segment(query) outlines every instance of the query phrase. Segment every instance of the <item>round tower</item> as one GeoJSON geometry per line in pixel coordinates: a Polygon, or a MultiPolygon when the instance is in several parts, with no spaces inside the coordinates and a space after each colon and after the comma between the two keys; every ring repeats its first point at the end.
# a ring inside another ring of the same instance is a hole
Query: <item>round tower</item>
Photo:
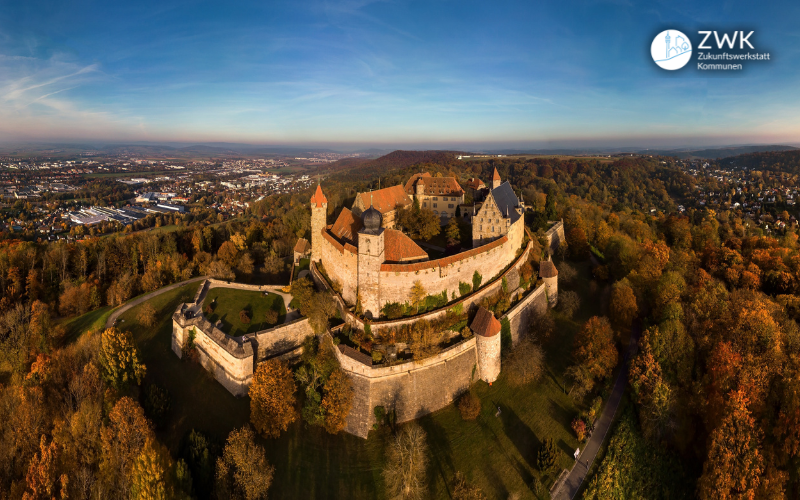
{"type": "Polygon", "coordinates": [[[358,291],[365,316],[369,319],[378,318],[380,314],[380,268],[384,261],[384,240],[385,232],[382,226],[382,214],[371,205],[361,214],[362,228],[358,234],[358,266],[357,273],[358,291]]]}
{"type": "Polygon", "coordinates": [[[481,379],[490,384],[498,378],[501,370],[501,325],[491,312],[481,306],[478,311],[472,323],[471,328],[475,335],[476,340],[477,360],[480,380],[481,379]]]}
{"type": "Polygon", "coordinates": [[[558,272],[553,262],[552,262],[548,256],[548,260],[540,262],[539,277],[543,280],[546,290],[549,307],[555,307],[558,300],[558,272]]]}

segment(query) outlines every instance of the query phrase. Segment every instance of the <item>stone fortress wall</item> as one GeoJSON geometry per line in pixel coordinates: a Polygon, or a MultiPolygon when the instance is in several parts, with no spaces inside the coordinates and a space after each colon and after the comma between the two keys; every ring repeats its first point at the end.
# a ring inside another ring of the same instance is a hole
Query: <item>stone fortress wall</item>
{"type": "Polygon", "coordinates": [[[555,254],[555,253],[559,246],[561,241],[565,241],[565,233],[563,220],[558,221],[549,221],[547,222],[553,225],[546,231],[546,235],[549,247],[548,248],[550,255],[555,254]]]}
{"type": "Polygon", "coordinates": [[[202,366],[208,371],[230,392],[236,396],[246,395],[251,382],[256,363],[274,357],[286,357],[298,354],[304,339],[313,333],[307,318],[302,318],[261,331],[237,337],[227,335],[206,319],[202,311],[202,302],[210,288],[221,287],[258,291],[264,291],[275,287],[232,283],[214,279],[210,279],[203,282],[192,303],[180,304],[173,315],[172,350],[181,359],[183,355],[183,347],[193,331],[194,343],[202,366]]]}
{"type": "MultiPolygon", "coordinates": [[[[418,361],[411,361],[386,367],[371,367],[335,348],[337,359],[352,381],[354,392],[353,406],[347,418],[345,431],[366,438],[374,422],[374,406],[382,406],[388,411],[395,410],[398,424],[415,419],[447,406],[469,388],[470,383],[479,378],[495,379],[500,370],[500,335],[484,339],[476,335],[444,350],[435,356],[418,361]],[[485,342],[481,347],[478,342],[485,342]]],[[[512,343],[517,343],[528,331],[534,318],[548,307],[544,284],[529,292],[499,320],[509,322],[512,343]]],[[[395,325],[398,321],[382,323],[395,325]]]]}

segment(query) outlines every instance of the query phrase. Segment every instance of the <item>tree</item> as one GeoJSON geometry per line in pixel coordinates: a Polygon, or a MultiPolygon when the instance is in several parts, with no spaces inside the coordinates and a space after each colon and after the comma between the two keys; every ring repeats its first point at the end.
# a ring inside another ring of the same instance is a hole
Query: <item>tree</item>
{"type": "Polygon", "coordinates": [[[411,304],[415,306],[418,313],[420,304],[426,299],[427,293],[421,281],[420,280],[416,280],[413,285],[409,296],[411,304]]]}
{"type": "Polygon", "coordinates": [[[107,487],[112,497],[127,496],[130,488],[134,463],[144,447],[146,442],[153,439],[152,431],[142,409],[135,401],[128,397],[122,397],[114,406],[109,415],[109,425],[104,427],[100,431],[102,446],[102,460],[100,466],[100,470],[107,487]]]}
{"type": "Polygon", "coordinates": [[[412,423],[405,426],[394,438],[388,446],[386,463],[382,474],[386,485],[388,497],[405,500],[420,500],[427,497],[426,482],[427,478],[428,448],[426,441],[426,434],[418,424],[412,423]]]}
{"type": "Polygon", "coordinates": [[[610,375],[618,360],[618,355],[613,342],[613,332],[607,318],[594,316],[590,318],[576,336],[573,354],[577,364],[583,366],[595,380],[601,380],[610,375]]]}
{"type": "Polygon", "coordinates": [[[581,303],[580,296],[574,291],[567,290],[559,293],[558,300],[558,309],[565,314],[564,315],[571,319],[580,307],[581,303]]]}
{"type": "Polygon", "coordinates": [[[235,267],[238,262],[239,258],[239,251],[236,247],[235,244],[230,241],[224,241],[220,247],[217,253],[217,257],[223,261],[227,266],[231,267],[235,267]]]}
{"type": "Polygon", "coordinates": [[[508,372],[509,381],[513,385],[518,386],[533,382],[539,379],[543,373],[544,363],[544,355],[541,347],[530,334],[525,336],[511,352],[508,357],[504,362],[504,369],[508,372]]]}
{"type": "Polygon", "coordinates": [[[557,451],[553,439],[548,437],[544,439],[537,453],[537,467],[543,472],[547,472],[555,466],[557,458],[557,451]]]}
{"type": "Polygon", "coordinates": [[[26,477],[27,490],[23,496],[23,500],[46,500],[58,498],[67,499],[68,478],[67,474],[58,475],[58,468],[59,452],[57,444],[54,440],[48,445],[43,434],[40,441],[40,449],[30,461],[26,477]]]}
{"type": "Polygon", "coordinates": [[[217,492],[218,498],[230,498],[246,500],[253,500],[266,499],[274,474],[274,467],[269,464],[263,447],[254,442],[255,435],[249,427],[244,427],[231,432],[225,445],[222,456],[217,459],[217,492]]]}
{"type": "Polygon", "coordinates": [[[477,291],[480,287],[482,281],[482,277],[480,273],[476,270],[473,275],[472,280],[472,289],[473,291],[477,291]]]}
{"type": "Polygon", "coordinates": [[[324,427],[328,433],[335,434],[341,431],[346,426],[346,419],[352,406],[353,393],[352,386],[350,379],[340,367],[333,370],[324,388],[324,395],[321,402],[321,407],[325,415],[324,420],[324,427]]]}
{"type": "Polygon", "coordinates": [[[249,324],[251,320],[248,311],[243,309],[239,313],[239,319],[241,323],[245,324],[249,324]]]}
{"type": "Polygon", "coordinates": [[[285,263],[283,259],[278,256],[274,250],[270,250],[269,254],[265,257],[263,269],[263,272],[271,277],[274,277],[285,269],[285,263]]]}
{"type": "Polygon", "coordinates": [[[447,238],[448,245],[451,246],[457,245],[460,241],[461,233],[459,223],[457,217],[451,217],[446,227],[445,233],[447,238]]]}
{"type": "Polygon", "coordinates": [[[124,332],[112,327],[104,331],[101,338],[100,361],[104,376],[109,383],[117,388],[131,381],[135,381],[138,386],[147,371],[145,365],[139,361],[139,355],[130,332],[124,332]]]}
{"type": "Polygon", "coordinates": [[[463,420],[475,420],[481,412],[481,401],[473,391],[469,390],[463,394],[459,400],[458,408],[463,420]]]}
{"type": "Polygon", "coordinates": [[[270,359],[259,364],[253,376],[249,391],[251,412],[250,421],[258,432],[266,437],[276,438],[297,418],[294,377],[290,369],[282,361],[275,359],[270,359]]]}
{"type": "Polygon", "coordinates": [[[131,498],[138,500],[166,500],[170,498],[176,498],[175,486],[170,474],[172,467],[172,459],[164,446],[152,439],[147,439],[133,466],[131,484],[131,498]]]}
{"type": "Polygon", "coordinates": [[[230,266],[224,262],[220,260],[213,260],[206,270],[206,274],[214,278],[220,279],[222,280],[231,281],[235,279],[235,275],[230,266]]]}
{"type": "Polygon", "coordinates": [[[764,458],[761,451],[762,432],[747,407],[749,401],[742,391],[735,391],[728,404],[726,414],[721,424],[711,434],[709,452],[703,468],[703,473],[698,482],[698,495],[702,500],[711,499],[754,499],[761,480],[761,475],[764,470],[764,458]]]}
{"type": "Polygon", "coordinates": [[[571,256],[576,259],[582,259],[588,256],[589,250],[589,244],[585,233],[583,229],[579,227],[575,227],[566,232],[566,238],[570,251],[571,256]]]}
{"type": "Polygon", "coordinates": [[[150,302],[145,302],[139,309],[137,316],[137,321],[142,325],[149,328],[155,325],[156,320],[156,316],[157,312],[150,302]]]}
{"type": "Polygon", "coordinates": [[[469,483],[464,475],[459,471],[457,471],[454,476],[452,483],[452,500],[486,500],[486,497],[480,488],[469,483]]]}
{"type": "Polygon", "coordinates": [[[277,324],[279,316],[278,311],[272,310],[274,309],[270,309],[265,312],[265,322],[269,325],[273,325],[277,324]]]}
{"type": "Polygon", "coordinates": [[[616,324],[622,327],[629,328],[638,313],[638,308],[635,295],[627,280],[623,280],[615,283],[612,288],[610,303],[609,307],[611,318],[616,324]]]}

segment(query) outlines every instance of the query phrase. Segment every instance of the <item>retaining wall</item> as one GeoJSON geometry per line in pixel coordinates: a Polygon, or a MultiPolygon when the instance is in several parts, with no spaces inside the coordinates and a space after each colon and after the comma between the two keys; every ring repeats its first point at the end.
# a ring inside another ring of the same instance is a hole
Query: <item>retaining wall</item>
{"type": "Polygon", "coordinates": [[[474,368],[478,377],[476,347],[475,337],[419,362],[408,362],[387,367],[375,368],[365,365],[334,349],[340,363],[351,379],[354,392],[353,405],[347,419],[345,431],[366,438],[374,422],[374,406],[383,406],[389,411],[394,409],[398,423],[409,421],[445,407],[461,394],[468,389],[474,368]]]}
{"type": "Polygon", "coordinates": [[[549,252],[552,256],[557,251],[561,241],[565,241],[565,234],[563,220],[558,221],[547,221],[553,223],[553,226],[545,233],[547,239],[549,252]]]}

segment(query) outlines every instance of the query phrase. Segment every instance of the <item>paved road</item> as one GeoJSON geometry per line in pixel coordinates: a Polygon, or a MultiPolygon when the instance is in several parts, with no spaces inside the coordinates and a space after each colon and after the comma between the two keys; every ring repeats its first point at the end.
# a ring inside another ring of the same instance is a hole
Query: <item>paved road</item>
{"type": "Polygon", "coordinates": [[[167,291],[173,290],[189,283],[200,281],[207,279],[207,276],[193,278],[185,281],[172,284],[160,289],[138,297],[126,303],[114,310],[107,320],[106,324],[106,328],[109,328],[114,325],[119,316],[131,308],[167,291]]]}
{"type": "Polygon", "coordinates": [[[611,394],[599,418],[596,422],[594,431],[583,449],[579,458],[562,484],[558,486],[552,497],[555,500],[572,500],[578,492],[613,422],[627,384],[628,362],[637,348],[639,333],[638,328],[634,328],[623,363],[623,366],[615,381],[611,394]]]}

